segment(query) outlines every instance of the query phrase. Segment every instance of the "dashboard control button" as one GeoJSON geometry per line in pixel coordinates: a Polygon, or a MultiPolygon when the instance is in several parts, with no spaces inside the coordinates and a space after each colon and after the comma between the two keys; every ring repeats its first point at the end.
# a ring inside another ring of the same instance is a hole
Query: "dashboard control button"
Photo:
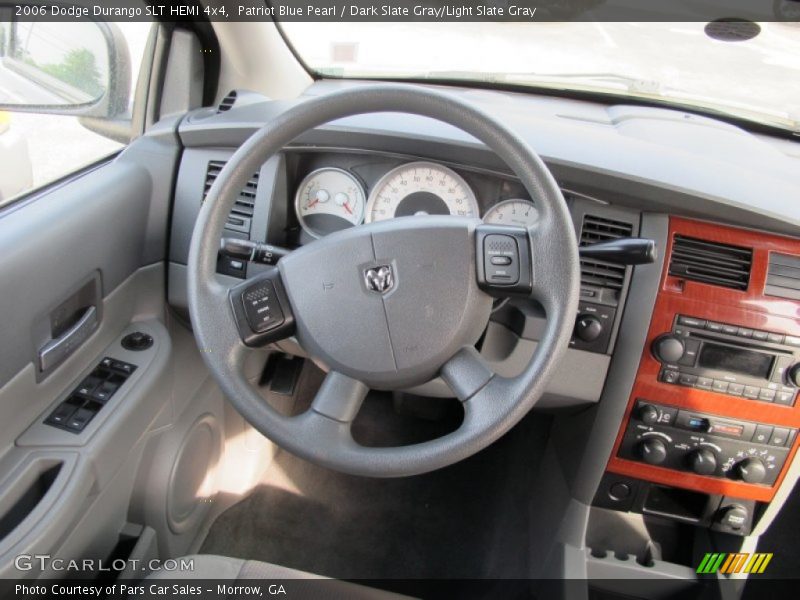
{"type": "Polygon", "coordinates": [[[700,328],[704,328],[706,324],[706,320],[682,315],[678,316],[678,324],[691,327],[700,328]]]}
{"type": "Polygon", "coordinates": [[[767,473],[764,463],[759,458],[749,457],[736,464],[736,474],[745,482],[755,484],[761,483],[766,477],[767,473]]]}
{"type": "Polygon", "coordinates": [[[696,383],[695,387],[705,390],[712,390],[713,379],[706,377],[698,377],[696,383]]]}
{"type": "Polygon", "coordinates": [[[760,392],[760,388],[753,386],[745,386],[743,394],[745,398],[756,400],[758,399],[760,392]]]}
{"type": "Polygon", "coordinates": [[[678,371],[670,369],[666,369],[662,371],[661,379],[663,382],[673,384],[678,382],[680,374],[678,371]]]}
{"type": "Polygon", "coordinates": [[[768,425],[760,424],[756,426],[755,432],[753,436],[752,441],[760,444],[768,444],[773,434],[773,427],[768,425]]]}
{"type": "Polygon", "coordinates": [[[775,366],[772,373],[771,381],[775,383],[784,383],[784,375],[788,375],[788,370],[794,360],[792,356],[779,356],[775,362],[775,366]]]}
{"type": "Polygon", "coordinates": [[[800,387],[800,363],[796,363],[789,368],[787,372],[787,379],[790,384],[800,387]]]}
{"type": "Polygon", "coordinates": [[[721,393],[727,393],[730,383],[722,380],[714,380],[712,386],[713,391],[721,393]]]}
{"type": "Polygon", "coordinates": [[[777,391],[775,396],[774,403],[789,406],[793,404],[795,396],[795,390],[788,388],[783,388],[777,391]]]}
{"type": "Polygon", "coordinates": [[[739,329],[738,327],[737,335],[740,337],[748,338],[752,338],[753,334],[753,330],[749,328],[744,328],[740,327],[739,329]]]}
{"type": "Polygon", "coordinates": [[[667,456],[667,450],[663,441],[655,438],[648,438],[640,442],[638,446],[639,455],[645,463],[656,465],[663,463],[667,456]]]}
{"type": "Polygon", "coordinates": [[[760,341],[766,341],[768,338],[768,333],[764,331],[758,330],[754,330],[752,335],[753,339],[760,341]]]}
{"type": "Polygon", "coordinates": [[[722,332],[729,335],[738,335],[739,328],[737,326],[733,325],[723,324],[722,328],[722,332]]]}
{"type": "Polygon", "coordinates": [[[653,343],[652,349],[654,357],[663,363],[677,363],[683,357],[685,349],[685,344],[681,339],[671,334],[665,334],[658,337],[653,343]]]}
{"type": "Polygon", "coordinates": [[[796,336],[786,335],[784,341],[785,345],[796,347],[800,347],[800,336],[796,336]]]}
{"type": "Polygon", "coordinates": [[[707,448],[700,448],[691,452],[688,457],[687,461],[690,468],[693,472],[699,475],[710,475],[716,472],[717,468],[717,459],[715,453],[711,450],[707,448]]]}
{"type": "Polygon", "coordinates": [[[709,321],[706,324],[706,329],[710,331],[717,332],[722,332],[723,330],[724,325],[721,323],[709,321]]]}
{"type": "Polygon", "coordinates": [[[679,365],[686,366],[694,366],[697,359],[701,343],[700,340],[689,338],[684,341],[685,348],[683,357],[678,362],[679,365]]]}
{"type": "Polygon", "coordinates": [[[679,383],[684,386],[693,387],[697,381],[698,377],[693,375],[681,373],[679,377],[679,383]]]}
{"type": "Polygon", "coordinates": [[[784,336],[783,334],[775,333],[768,333],[767,338],[768,342],[779,344],[783,344],[784,340],[784,336]]]}
{"type": "Polygon", "coordinates": [[[728,387],[727,394],[735,396],[741,396],[744,392],[744,385],[736,383],[730,383],[728,387]]]}
{"type": "Polygon", "coordinates": [[[776,394],[775,390],[766,388],[762,388],[759,394],[758,399],[762,401],[772,402],[775,398],[776,394]]]}
{"type": "Polygon", "coordinates": [[[592,342],[599,338],[603,331],[603,325],[599,319],[592,315],[584,314],[580,314],[576,320],[575,331],[575,335],[580,339],[586,342],[592,342]]]}
{"type": "Polygon", "coordinates": [[[749,514],[746,508],[740,505],[731,505],[725,507],[720,511],[720,515],[718,520],[719,524],[728,529],[737,531],[747,526],[749,514]]]}
{"type": "Polygon", "coordinates": [[[631,487],[627,483],[621,482],[615,482],[609,489],[608,493],[610,498],[615,501],[619,501],[623,500],[627,498],[631,495],[631,487]]]}
{"type": "Polygon", "coordinates": [[[788,440],[790,432],[789,428],[775,427],[768,441],[769,444],[775,446],[785,446],[788,440]]]}
{"type": "Polygon", "coordinates": [[[654,405],[650,404],[644,404],[639,407],[637,414],[639,419],[647,425],[651,425],[658,422],[660,413],[658,409],[654,405]]]}

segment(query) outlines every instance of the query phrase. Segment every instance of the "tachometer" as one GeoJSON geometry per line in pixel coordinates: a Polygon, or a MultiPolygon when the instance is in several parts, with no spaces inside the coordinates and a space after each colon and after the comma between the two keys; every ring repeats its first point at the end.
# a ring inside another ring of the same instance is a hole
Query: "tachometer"
{"type": "Polygon", "coordinates": [[[311,236],[320,237],[333,232],[360,224],[364,220],[365,194],[363,186],[352,173],[336,168],[322,168],[312,172],[304,178],[297,190],[295,201],[295,209],[300,224],[311,236]]]}
{"type": "Polygon", "coordinates": [[[499,203],[492,207],[483,217],[484,222],[499,225],[505,225],[527,227],[531,226],[536,223],[538,216],[537,210],[533,203],[527,200],[517,199],[510,199],[499,203]]]}
{"type": "Polygon", "coordinates": [[[393,169],[380,179],[371,192],[367,203],[366,222],[372,222],[404,216],[425,215],[451,215],[471,217],[478,217],[479,211],[474,193],[462,177],[447,167],[434,163],[421,161],[405,164],[393,169]]]}

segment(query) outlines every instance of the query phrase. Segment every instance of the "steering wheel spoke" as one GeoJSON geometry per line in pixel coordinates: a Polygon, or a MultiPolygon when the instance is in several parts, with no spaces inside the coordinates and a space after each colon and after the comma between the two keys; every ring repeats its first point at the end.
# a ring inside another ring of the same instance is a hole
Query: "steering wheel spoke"
{"type": "Polygon", "coordinates": [[[443,365],[440,375],[451,390],[461,402],[465,402],[471,398],[487,385],[490,380],[494,377],[494,373],[486,362],[473,347],[465,347],[443,365]]]}
{"type": "Polygon", "coordinates": [[[295,318],[279,270],[273,268],[228,289],[229,303],[240,338],[248,347],[259,347],[289,337],[295,332],[295,318]]]}
{"type": "Polygon", "coordinates": [[[336,371],[330,371],[323,382],[312,403],[311,410],[318,414],[341,423],[350,424],[356,416],[369,390],[365,384],[336,371]]]}

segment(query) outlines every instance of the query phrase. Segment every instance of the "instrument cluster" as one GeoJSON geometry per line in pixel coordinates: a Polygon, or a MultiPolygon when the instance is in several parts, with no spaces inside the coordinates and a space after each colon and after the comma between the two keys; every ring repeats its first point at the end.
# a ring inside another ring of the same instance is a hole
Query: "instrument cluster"
{"type": "Polygon", "coordinates": [[[375,178],[375,169],[367,165],[354,164],[347,167],[322,165],[308,171],[296,188],[294,202],[295,215],[302,230],[313,238],[319,238],[337,231],[362,224],[396,218],[429,215],[448,215],[464,217],[482,217],[485,222],[499,225],[530,226],[536,222],[538,214],[534,203],[527,198],[521,184],[502,179],[497,176],[470,173],[473,185],[453,169],[440,163],[419,160],[396,164],[375,178]],[[484,206],[482,210],[474,185],[480,186],[484,206]],[[373,181],[371,185],[366,182],[371,174],[373,181]]]}

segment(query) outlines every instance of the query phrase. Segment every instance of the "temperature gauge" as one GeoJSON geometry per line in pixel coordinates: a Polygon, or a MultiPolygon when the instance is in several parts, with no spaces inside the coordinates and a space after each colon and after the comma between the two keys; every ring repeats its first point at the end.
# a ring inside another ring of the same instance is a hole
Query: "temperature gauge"
{"type": "Polygon", "coordinates": [[[323,168],[314,171],[304,178],[297,190],[295,201],[295,210],[301,227],[313,237],[320,237],[336,231],[357,225],[363,222],[365,209],[365,192],[362,185],[355,176],[344,170],[336,168],[323,168]]]}

